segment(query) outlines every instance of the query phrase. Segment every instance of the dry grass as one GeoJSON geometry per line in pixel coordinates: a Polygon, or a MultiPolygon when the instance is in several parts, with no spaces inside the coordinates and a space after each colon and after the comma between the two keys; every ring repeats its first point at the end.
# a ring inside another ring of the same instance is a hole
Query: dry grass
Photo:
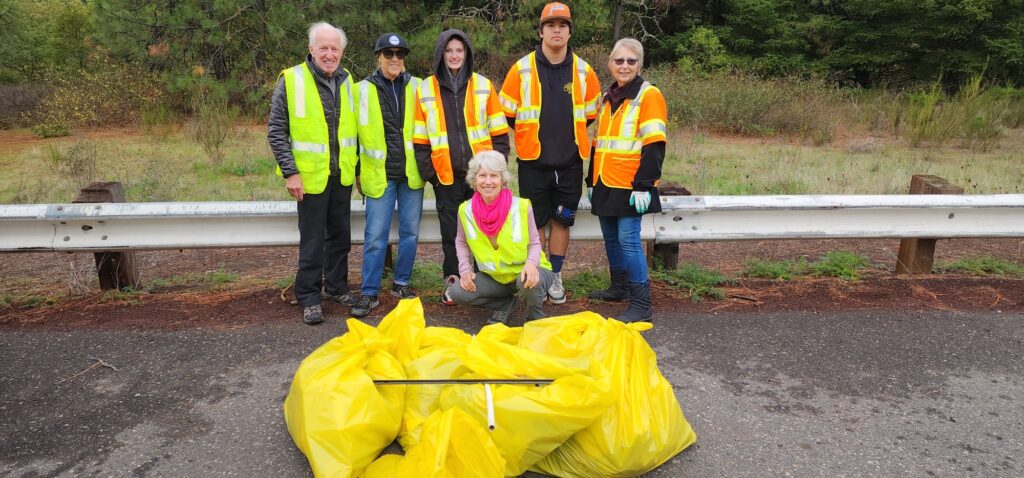
{"type": "Polygon", "coordinates": [[[986,152],[951,147],[924,149],[911,148],[894,139],[858,137],[846,140],[846,145],[838,144],[822,147],[815,147],[772,139],[710,137],[689,133],[677,134],[670,142],[663,175],[664,181],[686,186],[693,194],[710,195],[796,194],[906,194],[913,174],[930,174],[939,176],[965,188],[966,194],[1024,193],[1024,129],[1009,130],[1000,146],[986,152]],[[866,142],[871,145],[866,148],[860,147],[866,142]]]}

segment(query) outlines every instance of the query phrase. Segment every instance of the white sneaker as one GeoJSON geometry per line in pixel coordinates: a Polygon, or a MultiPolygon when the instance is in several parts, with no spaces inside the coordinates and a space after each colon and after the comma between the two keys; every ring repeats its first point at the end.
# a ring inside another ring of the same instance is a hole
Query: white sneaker
{"type": "Polygon", "coordinates": [[[548,294],[549,302],[553,304],[562,304],[566,302],[566,296],[562,281],[561,271],[557,273],[554,273],[554,280],[548,290],[548,294]]]}

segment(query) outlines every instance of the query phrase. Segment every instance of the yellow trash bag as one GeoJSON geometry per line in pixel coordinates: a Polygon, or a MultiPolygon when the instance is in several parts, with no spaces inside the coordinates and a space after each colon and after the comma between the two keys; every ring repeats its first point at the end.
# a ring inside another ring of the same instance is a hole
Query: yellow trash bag
{"type": "Polygon", "coordinates": [[[406,379],[403,367],[389,351],[394,348],[394,340],[381,334],[374,328],[351,318],[348,322],[349,332],[326,343],[303,360],[296,373],[284,405],[285,420],[294,443],[305,454],[316,477],[354,477],[375,459],[383,449],[393,441],[398,432],[404,408],[405,386],[375,386],[373,379],[406,379]]]}
{"type": "MultiPolygon", "coordinates": [[[[459,329],[436,327],[430,327],[425,329],[421,337],[420,346],[415,358],[405,364],[406,375],[408,379],[455,379],[465,374],[469,371],[463,364],[461,353],[470,342],[470,336],[459,329]]],[[[406,385],[405,411],[398,439],[404,450],[410,450],[420,439],[420,426],[427,417],[439,410],[439,401],[441,392],[445,385],[435,384],[406,385]]]]}
{"type": "Polygon", "coordinates": [[[521,345],[541,352],[568,357],[589,356],[600,362],[608,374],[616,400],[614,405],[591,425],[578,433],[545,458],[534,465],[532,470],[561,477],[633,477],[654,469],[696,441],[696,435],[684,416],[671,385],[658,371],[656,355],[639,333],[652,327],[649,323],[625,324],[613,319],[605,320],[590,312],[568,316],[545,319],[528,323],[524,328],[521,345]]]}
{"type": "Polygon", "coordinates": [[[400,300],[393,310],[385,316],[377,327],[378,332],[383,335],[392,339],[389,352],[404,365],[414,357],[419,348],[420,340],[425,328],[425,321],[423,307],[419,298],[400,300]]]}
{"type": "Polygon", "coordinates": [[[481,425],[485,426],[489,423],[487,397],[489,388],[491,393],[495,428],[490,435],[506,461],[504,475],[519,476],[533,464],[546,456],[577,432],[588,426],[611,406],[613,398],[607,379],[597,380],[588,376],[590,360],[562,360],[477,336],[466,350],[464,363],[473,372],[461,378],[550,378],[556,380],[549,385],[452,385],[445,387],[441,395],[441,410],[460,408],[481,425]]]}
{"type": "Polygon", "coordinates": [[[366,468],[363,478],[495,478],[504,476],[505,462],[488,433],[483,427],[458,408],[453,408],[443,412],[435,412],[422,423],[422,440],[408,451],[404,457],[397,455],[384,455],[366,468]]]}

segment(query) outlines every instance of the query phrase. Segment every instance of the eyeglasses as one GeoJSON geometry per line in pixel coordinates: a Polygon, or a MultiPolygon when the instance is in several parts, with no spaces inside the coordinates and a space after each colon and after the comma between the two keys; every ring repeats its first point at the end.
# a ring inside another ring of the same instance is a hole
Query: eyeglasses
{"type": "Polygon", "coordinates": [[[382,55],[383,53],[384,58],[389,60],[396,56],[400,60],[404,60],[408,53],[408,51],[404,50],[382,50],[382,55]]]}
{"type": "Polygon", "coordinates": [[[621,66],[626,63],[631,66],[635,66],[638,62],[638,58],[616,58],[612,60],[615,65],[621,66]]]}

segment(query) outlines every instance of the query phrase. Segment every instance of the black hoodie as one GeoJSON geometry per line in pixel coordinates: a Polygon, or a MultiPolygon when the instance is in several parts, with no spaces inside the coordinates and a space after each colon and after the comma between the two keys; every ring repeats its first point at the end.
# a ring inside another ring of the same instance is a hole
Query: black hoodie
{"type": "MultiPolygon", "coordinates": [[[[455,180],[458,181],[465,177],[469,161],[473,155],[466,132],[466,124],[464,113],[466,91],[469,79],[473,72],[473,58],[472,47],[467,35],[462,30],[450,29],[440,33],[435,46],[434,67],[433,72],[439,83],[441,106],[443,110],[449,143],[449,148],[455,180]],[[444,51],[447,45],[453,39],[458,39],[463,42],[465,49],[465,56],[462,68],[453,76],[444,59],[444,51]]],[[[438,181],[431,159],[431,145],[416,144],[415,149],[418,166],[422,177],[432,184],[437,185],[438,181]]],[[[508,134],[500,134],[491,138],[493,148],[507,157],[510,151],[508,134]]]]}

